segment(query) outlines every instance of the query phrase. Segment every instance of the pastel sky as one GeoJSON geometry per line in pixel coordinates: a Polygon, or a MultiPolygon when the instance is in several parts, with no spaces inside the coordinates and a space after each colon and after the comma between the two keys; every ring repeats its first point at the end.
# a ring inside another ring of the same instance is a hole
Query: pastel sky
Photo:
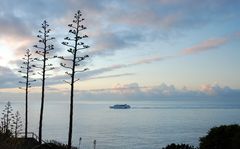
{"type": "MultiPolygon", "coordinates": [[[[86,51],[91,57],[83,64],[83,68],[87,67],[89,70],[76,76],[82,80],[76,84],[76,93],[78,97],[99,99],[112,98],[160,99],[166,97],[196,97],[203,98],[207,97],[230,98],[240,99],[240,71],[239,67],[240,61],[240,0],[234,0],[114,0],[5,0],[1,0],[0,11],[0,100],[7,98],[14,98],[23,93],[18,88],[21,77],[18,72],[20,63],[26,49],[28,48],[34,52],[33,45],[37,44],[37,34],[44,20],[48,21],[53,31],[51,35],[55,36],[55,55],[66,55],[66,47],[60,44],[68,34],[68,25],[71,21],[75,12],[81,10],[85,19],[84,25],[89,29],[83,31],[90,37],[85,42],[91,47],[86,51]]],[[[59,64],[59,59],[52,62],[56,68],[47,80],[47,92],[53,98],[60,94],[67,95],[70,87],[62,81],[67,78],[59,64]]],[[[40,81],[34,84],[31,92],[37,96],[39,92],[40,81]]]]}

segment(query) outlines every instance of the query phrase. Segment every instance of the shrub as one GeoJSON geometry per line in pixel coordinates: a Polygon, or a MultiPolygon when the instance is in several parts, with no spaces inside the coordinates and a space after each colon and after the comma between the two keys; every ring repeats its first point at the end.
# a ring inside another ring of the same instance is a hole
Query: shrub
{"type": "Polygon", "coordinates": [[[194,149],[196,148],[192,146],[187,144],[177,144],[171,143],[173,144],[168,145],[164,148],[161,149],[194,149]]]}
{"type": "MultiPolygon", "coordinates": [[[[67,149],[67,145],[56,141],[54,140],[49,141],[48,143],[42,144],[38,146],[37,146],[33,149],[67,149]]],[[[72,149],[77,149],[77,147],[72,147],[72,149]]]]}
{"type": "Polygon", "coordinates": [[[200,139],[200,149],[240,149],[240,126],[238,125],[227,125],[229,126],[224,125],[223,126],[211,128],[207,135],[201,138],[200,139]]]}

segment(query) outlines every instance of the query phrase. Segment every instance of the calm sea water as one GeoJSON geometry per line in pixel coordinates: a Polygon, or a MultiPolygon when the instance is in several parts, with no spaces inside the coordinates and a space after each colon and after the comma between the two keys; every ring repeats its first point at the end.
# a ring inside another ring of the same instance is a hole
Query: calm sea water
{"type": "MultiPolygon", "coordinates": [[[[74,121],[73,144],[78,147],[79,137],[82,137],[81,148],[84,149],[91,149],[93,140],[97,140],[97,149],[158,149],[172,143],[186,143],[198,146],[199,141],[199,137],[204,136],[211,127],[226,124],[240,124],[240,103],[224,102],[220,102],[216,101],[212,102],[207,101],[203,102],[183,101],[151,101],[145,102],[141,101],[135,102],[95,102],[97,101],[83,102],[75,102],[74,109],[74,121]],[[126,103],[131,105],[132,109],[122,110],[117,110],[109,109],[109,106],[117,103],[126,103]]],[[[43,131],[43,138],[46,140],[51,140],[53,139],[63,143],[67,143],[68,127],[69,106],[68,102],[46,101],[44,114],[43,131]]],[[[39,102],[34,101],[30,101],[29,116],[29,130],[38,134],[39,110],[39,102]]],[[[24,120],[24,103],[20,102],[12,101],[13,108],[20,111],[24,120]]],[[[5,102],[0,102],[0,108],[3,109],[5,102]]]]}

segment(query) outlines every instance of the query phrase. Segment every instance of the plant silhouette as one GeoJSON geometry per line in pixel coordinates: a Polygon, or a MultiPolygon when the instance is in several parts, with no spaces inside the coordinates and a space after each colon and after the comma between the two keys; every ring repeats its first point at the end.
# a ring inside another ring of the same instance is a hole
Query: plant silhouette
{"type": "MultiPolygon", "coordinates": [[[[13,119],[13,131],[15,138],[17,138],[20,131],[21,133],[22,130],[22,122],[21,117],[19,111],[17,111],[14,116],[13,119]]],[[[25,138],[28,138],[26,136],[26,132],[25,134],[25,138]]]]}
{"type": "Polygon", "coordinates": [[[13,111],[13,109],[10,102],[7,102],[7,103],[4,108],[2,113],[1,124],[1,129],[3,133],[6,133],[11,132],[11,128],[13,116],[14,116],[13,111]]]}
{"type": "Polygon", "coordinates": [[[22,79],[23,77],[24,81],[19,81],[19,83],[24,84],[25,84],[25,88],[21,87],[18,88],[25,90],[25,138],[27,138],[28,128],[28,98],[29,88],[31,87],[31,83],[37,81],[34,79],[30,79],[31,74],[32,75],[36,75],[35,74],[32,69],[34,67],[30,64],[35,60],[31,57],[33,55],[31,54],[29,48],[28,50],[27,48],[26,53],[22,59],[23,59],[22,66],[19,67],[23,70],[19,70],[18,72],[22,74],[22,79]]]}
{"type": "Polygon", "coordinates": [[[172,143],[172,144],[165,146],[167,147],[161,148],[164,149],[198,149],[190,145],[186,144],[178,144],[172,143]]]}
{"type": "Polygon", "coordinates": [[[56,38],[52,37],[50,37],[50,35],[51,29],[49,29],[49,25],[46,20],[42,23],[42,28],[43,29],[39,30],[39,35],[36,36],[40,39],[39,40],[40,46],[36,45],[33,46],[36,48],[37,48],[36,54],[40,55],[42,57],[40,58],[35,58],[35,60],[41,62],[43,66],[39,66],[35,65],[34,67],[39,68],[42,70],[37,74],[41,75],[42,79],[41,105],[40,111],[39,130],[39,143],[42,143],[42,126],[43,116],[44,104],[45,90],[45,86],[46,72],[54,69],[53,65],[51,64],[47,64],[47,61],[52,58],[54,58],[49,56],[50,52],[53,51],[54,47],[54,45],[48,43],[52,40],[56,38]]]}
{"type": "Polygon", "coordinates": [[[69,124],[68,143],[68,149],[71,149],[72,139],[73,116],[73,109],[74,89],[74,83],[78,81],[80,79],[75,79],[75,74],[79,72],[83,72],[87,70],[87,68],[80,70],[77,69],[77,66],[80,66],[80,62],[81,62],[90,56],[86,55],[82,56],[78,56],[78,52],[83,50],[87,48],[89,48],[90,47],[82,42],[79,41],[81,40],[88,37],[87,35],[80,35],[80,31],[84,30],[87,28],[85,26],[81,25],[81,22],[85,20],[82,18],[82,14],[80,10],[79,9],[75,15],[74,14],[73,24],[71,24],[67,25],[71,28],[69,31],[73,37],[69,37],[63,38],[67,41],[61,43],[69,48],[67,51],[71,54],[71,57],[66,57],[60,56],[59,58],[63,60],[64,61],[70,62],[70,64],[64,63],[60,63],[61,66],[65,68],[70,70],[70,72],[68,71],[65,73],[71,77],[71,81],[70,82],[66,81],[65,82],[69,84],[71,86],[70,101],[70,111],[69,124]]]}
{"type": "Polygon", "coordinates": [[[200,139],[200,149],[239,149],[240,147],[240,126],[238,125],[221,125],[223,126],[215,127],[211,128],[207,135],[201,138],[200,139]]]}
{"type": "Polygon", "coordinates": [[[13,137],[13,133],[14,135],[15,139],[16,138],[21,130],[22,130],[22,121],[20,115],[21,114],[17,111],[14,115],[13,113],[13,109],[10,102],[7,102],[7,103],[4,108],[2,114],[0,130],[0,134],[4,134],[5,137],[13,137]]]}

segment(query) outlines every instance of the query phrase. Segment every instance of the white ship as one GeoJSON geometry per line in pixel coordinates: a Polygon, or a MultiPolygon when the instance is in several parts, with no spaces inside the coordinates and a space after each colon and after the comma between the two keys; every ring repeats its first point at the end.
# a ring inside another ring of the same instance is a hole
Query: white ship
{"type": "Polygon", "coordinates": [[[112,109],[130,109],[132,107],[130,105],[124,104],[117,104],[109,107],[112,109]]]}

